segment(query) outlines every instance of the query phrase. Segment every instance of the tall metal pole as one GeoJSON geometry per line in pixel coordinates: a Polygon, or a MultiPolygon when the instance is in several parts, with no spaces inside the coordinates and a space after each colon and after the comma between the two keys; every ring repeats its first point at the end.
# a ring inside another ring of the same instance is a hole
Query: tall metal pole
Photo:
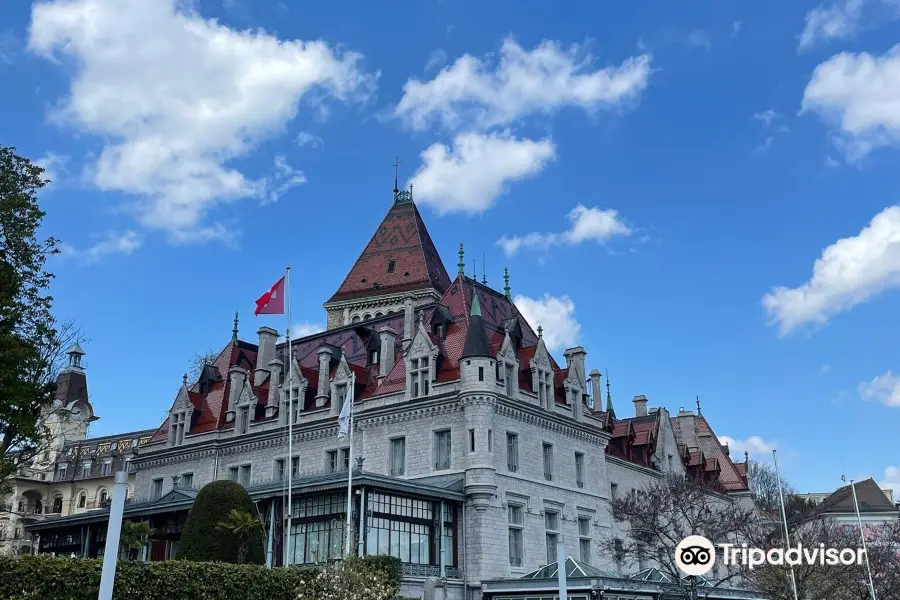
{"type": "Polygon", "coordinates": [[[557,558],[558,580],[558,596],[559,600],[567,600],[566,564],[565,549],[564,542],[561,537],[557,544],[557,558]]]}
{"type": "MultiPolygon", "coordinates": [[[[776,478],[778,485],[779,498],[785,539],[785,547],[786,551],[790,547],[789,534],[787,522],[780,475],[777,458],[777,450],[772,449],[773,454],[776,478]]],[[[792,566],[790,569],[790,574],[792,590],[794,600],[798,600],[798,595],[794,570],[792,566]]]]}
{"type": "Polygon", "coordinates": [[[349,439],[350,443],[348,453],[348,475],[346,516],[347,526],[345,545],[345,554],[348,558],[351,554],[352,540],[352,482],[353,460],[353,439],[354,417],[355,377],[355,372],[352,372],[346,401],[350,403],[349,418],[349,439]]]}
{"type": "Polygon", "coordinates": [[[289,398],[287,419],[288,423],[288,448],[287,469],[288,473],[287,482],[287,512],[285,520],[285,557],[284,566],[291,564],[290,559],[292,532],[291,524],[292,518],[292,473],[293,469],[292,442],[292,425],[294,417],[293,378],[293,367],[291,333],[290,274],[290,265],[286,269],[286,292],[288,327],[286,338],[288,347],[288,367],[289,377],[288,394],[289,398]]]}
{"type": "Polygon", "coordinates": [[[868,579],[871,598],[872,600],[876,600],[876,595],[868,557],[866,543],[856,495],[854,483],[852,479],[850,483],[859,528],[860,536],[863,549],[868,579]]]}
{"type": "Polygon", "coordinates": [[[120,470],[115,473],[106,538],[98,600],[111,600],[115,581],[115,573],[119,552],[120,538],[128,476],[128,471],[120,470]]]}

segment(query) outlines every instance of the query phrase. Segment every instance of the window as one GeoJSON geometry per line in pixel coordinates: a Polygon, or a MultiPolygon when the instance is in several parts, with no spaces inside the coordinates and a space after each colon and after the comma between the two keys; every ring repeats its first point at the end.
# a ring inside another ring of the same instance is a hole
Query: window
{"type": "Polygon", "coordinates": [[[67,470],[67,464],[63,463],[64,464],[58,464],[56,468],[56,479],[59,480],[65,479],[67,470]]]}
{"type": "Polygon", "coordinates": [[[240,407],[238,414],[237,433],[240,434],[244,434],[248,433],[249,429],[250,419],[250,408],[247,406],[243,407],[240,407]]]}
{"type": "Polygon", "coordinates": [[[344,470],[349,470],[350,464],[350,455],[349,448],[345,448],[340,450],[341,458],[341,462],[344,470]]]}
{"type": "Polygon", "coordinates": [[[479,381],[484,381],[484,367],[479,366],[481,367],[478,367],[478,377],[479,381]]]}
{"type": "Polygon", "coordinates": [[[510,364],[505,364],[505,392],[508,397],[514,397],[514,383],[515,385],[514,376],[514,365],[510,364]]]}
{"type": "Polygon", "coordinates": [[[130,457],[126,457],[125,460],[125,464],[124,469],[127,473],[132,471],[132,458],[130,457]]]}
{"type": "Polygon", "coordinates": [[[292,422],[295,424],[299,422],[299,413],[302,409],[304,401],[300,394],[300,386],[294,386],[292,396],[289,389],[282,392],[282,406],[280,414],[280,418],[281,424],[288,425],[288,419],[292,417],[292,422]]]}
{"type": "Polygon", "coordinates": [[[99,507],[103,507],[107,501],[108,497],[108,492],[105,488],[100,491],[99,498],[99,507]]]}
{"type": "Polygon", "coordinates": [[[435,527],[444,526],[443,538],[452,546],[446,547],[450,551],[446,556],[448,565],[453,563],[452,543],[454,526],[454,513],[445,509],[443,517],[439,516],[439,504],[425,500],[421,500],[375,492],[369,492],[365,506],[371,510],[371,518],[366,537],[366,554],[395,556],[402,562],[411,564],[434,565],[441,564],[436,543],[438,532],[435,527]]]}
{"type": "Polygon", "coordinates": [[[492,430],[489,429],[487,433],[487,438],[488,452],[491,453],[492,451],[492,430]]]}
{"type": "Polygon", "coordinates": [[[328,472],[336,472],[338,469],[338,455],[337,450],[332,450],[326,452],[326,468],[328,472]]]}
{"type": "Polygon", "coordinates": [[[506,436],[507,454],[507,468],[509,472],[517,472],[519,463],[518,454],[518,434],[507,432],[506,436]]]}
{"type": "Polygon", "coordinates": [[[87,497],[85,492],[81,492],[78,499],[78,508],[84,508],[86,505],[86,497],[87,497]]]}
{"type": "Polygon", "coordinates": [[[590,564],[591,548],[591,541],[590,537],[591,527],[590,518],[586,517],[578,517],[579,546],[580,554],[580,560],[586,564],[590,564]]]}
{"type": "Polygon", "coordinates": [[[618,499],[618,485],[615,483],[611,483],[610,486],[610,497],[612,501],[614,501],[618,499]]]}
{"type": "Polygon", "coordinates": [[[180,484],[181,487],[189,488],[193,488],[193,473],[185,473],[181,475],[180,484]]]}
{"type": "Polygon", "coordinates": [[[450,468],[451,460],[450,461],[451,449],[451,430],[442,430],[434,433],[434,470],[445,470],[450,468]]]}
{"type": "Polygon", "coordinates": [[[415,358],[411,360],[410,374],[412,386],[412,397],[427,396],[429,393],[429,357],[415,358]]]}
{"type": "Polygon", "coordinates": [[[668,469],[669,473],[674,471],[673,462],[673,455],[671,454],[667,455],[668,469]]]}
{"type": "Polygon", "coordinates": [[[238,480],[238,467],[229,467],[228,472],[228,478],[229,480],[237,482],[238,480]]]}
{"type": "Polygon", "coordinates": [[[240,465],[239,478],[238,483],[245,487],[249,486],[251,478],[251,465],[240,465]]]}
{"type": "Polygon", "coordinates": [[[61,514],[62,510],[63,500],[62,496],[56,496],[53,498],[52,509],[52,514],[61,514]]]}
{"type": "Polygon", "coordinates": [[[101,475],[105,476],[109,476],[112,471],[112,459],[107,459],[103,461],[101,468],[101,475]]]}
{"type": "Polygon", "coordinates": [[[346,529],[346,493],[340,494],[309,496],[295,499],[292,508],[293,523],[291,529],[291,546],[289,550],[289,562],[293,564],[305,564],[321,562],[342,557],[344,548],[344,533],[346,529]]]}
{"type": "Polygon", "coordinates": [[[552,392],[552,376],[550,372],[541,370],[538,370],[538,383],[537,388],[540,406],[547,409],[551,407],[553,395],[552,392]]]}
{"type": "MultiPolygon", "coordinates": [[[[169,443],[174,446],[177,446],[183,444],[187,423],[187,411],[181,411],[179,412],[173,412],[170,417],[169,443]]],[[[139,440],[132,440],[132,447],[136,447],[139,440]]]]}
{"type": "Polygon", "coordinates": [[[296,477],[300,475],[300,457],[294,457],[291,459],[292,469],[292,477],[296,477]]]}
{"type": "Polygon", "coordinates": [[[524,508],[520,505],[508,504],[509,559],[510,565],[514,567],[521,567],[523,563],[523,544],[524,508]]]}
{"type": "Polygon", "coordinates": [[[281,458],[275,460],[274,473],[275,480],[282,481],[286,478],[286,473],[285,469],[286,463],[286,459],[281,458]]]}
{"type": "Polygon", "coordinates": [[[374,349],[370,351],[369,356],[369,364],[372,365],[378,364],[379,360],[379,351],[376,349],[374,349]]]}
{"type": "Polygon", "coordinates": [[[395,267],[396,265],[395,260],[389,260],[387,267],[387,273],[392,273],[395,271],[395,267]]]}
{"type": "Polygon", "coordinates": [[[90,477],[91,473],[91,461],[89,460],[83,463],[82,466],[81,477],[86,478],[90,477]]]}
{"type": "Polygon", "coordinates": [[[544,476],[545,480],[552,481],[553,475],[553,445],[548,443],[543,443],[543,458],[544,476]]]}
{"type": "Polygon", "coordinates": [[[150,493],[151,499],[157,499],[162,496],[163,480],[162,478],[157,478],[152,480],[151,485],[151,491],[150,493]]]}
{"type": "Polygon", "coordinates": [[[559,522],[559,513],[555,511],[545,511],[545,519],[547,562],[544,564],[550,564],[557,561],[557,549],[559,522]]]}
{"type": "Polygon", "coordinates": [[[475,451],[475,430],[473,429],[469,429],[469,452],[471,453],[475,451]]]}
{"type": "Polygon", "coordinates": [[[575,464],[576,484],[578,488],[584,488],[584,454],[576,451],[575,456],[575,464]]]}
{"type": "Polygon", "coordinates": [[[390,439],[390,474],[393,476],[401,476],[405,475],[405,438],[400,438],[390,439]]]}
{"type": "Polygon", "coordinates": [[[347,393],[347,384],[341,384],[336,386],[336,391],[337,405],[342,408],[346,399],[347,393]]]}

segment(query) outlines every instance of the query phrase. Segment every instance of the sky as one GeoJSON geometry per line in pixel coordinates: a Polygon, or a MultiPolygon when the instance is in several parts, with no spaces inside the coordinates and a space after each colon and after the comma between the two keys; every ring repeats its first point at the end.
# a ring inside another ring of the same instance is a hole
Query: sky
{"type": "Polygon", "coordinates": [[[292,317],[297,334],[323,328],[323,302],[335,291],[391,205],[395,157],[451,274],[464,241],[468,269],[499,289],[507,266],[515,301],[534,327],[541,324],[554,355],[576,344],[587,348],[587,367],[608,371],[617,414],[632,415],[635,394],[675,412],[696,402],[734,457],[768,460],[776,447],[784,476],[800,491],[832,491],[846,478],[872,477],[900,493],[900,459],[895,441],[900,414],[900,322],[896,319],[900,266],[900,0],[708,2],[552,2],[425,0],[385,3],[222,0],[60,0],[9,3],[0,20],[0,141],[45,167],[51,183],[41,193],[45,234],[60,238],[63,252],[50,260],[56,314],[81,326],[97,435],[156,427],[164,418],[193,356],[228,343],[236,310],[242,338],[255,341],[259,325],[287,328],[283,317],[252,317],[254,301],[292,265],[292,317]]]}

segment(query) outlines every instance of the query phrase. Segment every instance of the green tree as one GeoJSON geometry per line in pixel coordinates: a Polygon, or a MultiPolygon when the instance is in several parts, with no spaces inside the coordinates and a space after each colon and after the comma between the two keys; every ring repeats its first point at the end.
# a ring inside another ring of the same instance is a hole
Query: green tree
{"type": "Polygon", "coordinates": [[[228,531],[239,540],[238,553],[238,564],[243,564],[249,551],[250,543],[254,535],[263,533],[263,525],[259,517],[248,512],[232,509],[229,513],[227,521],[218,523],[218,528],[223,529],[228,531]]]}
{"type": "MultiPolygon", "coordinates": [[[[219,480],[206,485],[199,492],[185,524],[176,556],[178,560],[203,561],[215,561],[235,563],[241,559],[242,540],[226,527],[221,527],[220,523],[229,523],[231,511],[234,510],[252,515],[256,515],[256,509],[245,489],[235,482],[226,480],[219,480]]],[[[243,557],[244,562],[254,564],[265,564],[263,532],[261,527],[246,531],[246,551],[243,557]]]]}
{"type": "Polygon", "coordinates": [[[57,240],[51,237],[39,240],[38,231],[45,215],[38,204],[37,192],[49,182],[42,178],[43,169],[17,154],[14,147],[0,147],[0,391],[0,479],[0,490],[19,469],[31,464],[46,442],[43,419],[51,409],[55,390],[55,369],[62,357],[61,330],[51,315],[52,298],[47,292],[53,275],[45,270],[45,259],[58,252],[57,240]]]}
{"type": "Polygon", "coordinates": [[[127,520],[123,522],[120,535],[120,547],[128,550],[128,558],[133,560],[133,556],[137,554],[135,551],[139,551],[148,543],[149,539],[156,531],[146,522],[136,522],[127,520]]]}

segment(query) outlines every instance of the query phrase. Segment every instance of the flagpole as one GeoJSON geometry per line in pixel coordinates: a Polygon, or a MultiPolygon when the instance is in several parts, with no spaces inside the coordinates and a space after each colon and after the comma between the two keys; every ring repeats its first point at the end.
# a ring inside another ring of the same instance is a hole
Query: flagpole
{"type": "Polygon", "coordinates": [[[874,585],[868,557],[866,543],[860,514],[858,504],[854,481],[852,479],[850,483],[854,504],[855,510],[858,522],[862,546],[865,560],[869,583],[870,592],[872,600],[876,600],[874,585]]]}
{"type": "Polygon", "coordinates": [[[351,372],[349,399],[350,404],[349,415],[349,437],[350,443],[348,453],[348,473],[347,496],[346,518],[347,522],[347,530],[345,544],[345,555],[349,558],[351,553],[352,541],[352,482],[353,460],[353,438],[354,416],[355,384],[355,372],[351,372]]]}
{"type": "MultiPolygon", "coordinates": [[[[772,449],[776,478],[778,484],[778,488],[781,513],[784,527],[785,545],[786,550],[790,547],[789,535],[782,489],[777,457],[777,450],[772,449]]],[[[798,600],[798,594],[793,566],[791,566],[790,571],[791,583],[794,600],[798,600]]]]}
{"type": "Polygon", "coordinates": [[[287,420],[288,424],[288,433],[287,484],[287,512],[285,524],[286,529],[285,542],[285,566],[290,565],[291,533],[292,507],[292,474],[293,470],[292,451],[292,440],[293,406],[294,402],[293,393],[293,367],[291,334],[290,275],[291,266],[286,266],[286,308],[288,327],[286,336],[288,348],[288,370],[289,376],[288,395],[289,399],[287,420]]]}

